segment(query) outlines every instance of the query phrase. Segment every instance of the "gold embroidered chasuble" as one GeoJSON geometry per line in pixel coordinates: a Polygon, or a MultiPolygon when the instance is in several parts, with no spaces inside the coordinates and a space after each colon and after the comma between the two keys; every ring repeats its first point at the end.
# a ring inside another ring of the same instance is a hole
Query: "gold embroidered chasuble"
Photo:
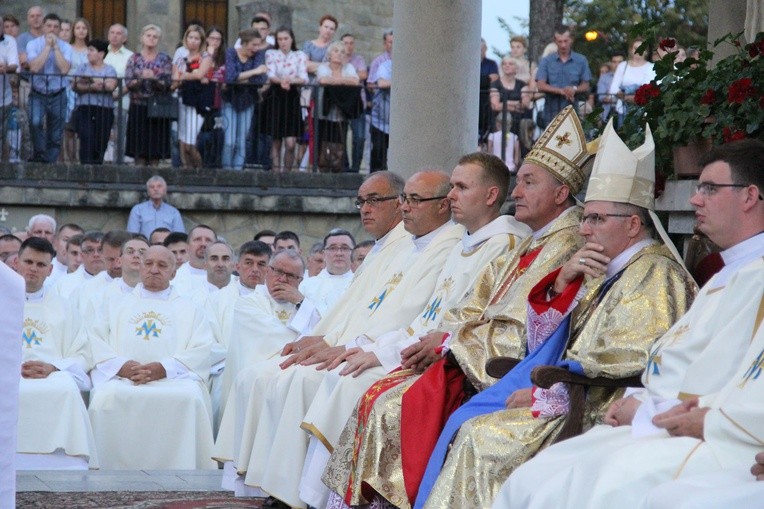
{"type": "Polygon", "coordinates": [[[613,493],[619,493],[619,507],[626,509],[639,507],[650,490],[660,483],[695,475],[717,472],[723,469],[749,468],[754,452],[760,451],[763,444],[759,378],[743,384],[750,368],[755,377],[762,347],[756,344],[764,319],[764,258],[759,257],[719,285],[719,274],[707,283],[696,298],[692,307],[651,349],[651,363],[643,376],[642,404],[637,412],[638,416],[648,402],[665,397],[688,397],[691,391],[700,396],[700,407],[711,407],[704,419],[704,441],[691,437],[670,437],[664,429],[648,435],[639,435],[636,416],[631,426],[596,426],[582,435],[563,442],[540,452],[535,458],[518,468],[502,487],[497,497],[496,507],[530,507],[546,507],[573,508],[579,506],[573,501],[588,500],[588,508],[612,507],[613,493]]]}
{"type": "MultiPolygon", "coordinates": [[[[577,233],[581,216],[581,208],[570,208],[551,223],[542,235],[525,239],[518,249],[509,255],[496,258],[480,273],[472,290],[457,306],[446,313],[439,328],[453,332],[449,345],[471,382],[480,390],[493,383],[485,372],[485,360],[499,355],[521,358],[525,352],[525,323],[527,295],[536,282],[560,265],[579,249],[582,239],[577,233]],[[522,256],[535,250],[540,250],[527,270],[520,274],[516,270],[522,256]]],[[[407,370],[390,374],[369,389],[377,392],[377,384],[386,388],[383,392],[375,394],[375,400],[364,417],[363,422],[359,422],[358,405],[345,426],[322,479],[331,490],[346,497],[346,502],[355,505],[367,502],[361,491],[362,484],[366,484],[396,506],[408,509],[409,505],[404,486],[400,453],[400,423],[402,394],[420,377],[417,373],[407,370]]],[[[367,392],[360,401],[359,405],[371,395],[367,392]]]]}
{"type": "MultiPolygon", "coordinates": [[[[625,266],[621,275],[597,305],[597,299],[603,278],[588,279],[584,296],[572,313],[571,343],[563,359],[580,363],[587,377],[625,378],[639,374],[646,366],[651,345],[671,327],[689,308],[697,291],[697,286],[664,245],[651,244],[637,252],[625,266]]],[[[425,507],[490,507],[502,484],[514,469],[555,439],[564,421],[564,416],[533,418],[530,407],[497,411],[470,419],[460,429],[425,507]]],[[[585,427],[590,427],[616,397],[624,391],[592,386],[587,393],[585,427]]]]}

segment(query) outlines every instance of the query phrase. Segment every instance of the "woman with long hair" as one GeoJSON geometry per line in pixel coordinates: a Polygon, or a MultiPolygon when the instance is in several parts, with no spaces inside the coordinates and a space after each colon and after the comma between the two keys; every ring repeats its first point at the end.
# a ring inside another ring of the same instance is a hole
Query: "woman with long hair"
{"type": "Polygon", "coordinates": [[[307,58],[304,52],[298,50],[292,29],[281,26],[276,32],[277,49],[266,51],[267,76],[271,86],[263,101],[263,132],[272,137],[271,155],[274,171],[291,171],[294,163],[296,140],[303,132],[299,86],[308,83],[307,58]],[[284,147],[283,166],[281,156],[282,140],[284,147]]]}
{"type": "Polygon", "coordinates": [[[246,141],[250,131],[253,118],[256,120],[257,95],[259,87],[266,82],[267,69],[263,52],[257,50],[262,41],[260,33],[253,29],[247,29],[240,32],[241,47],[237,48],[229,48],[226,53],[225,74],[226,87],[223,93],[222,115],[225,128],[222,163],[223,168],[242,169],[245,161],[246,141]]]}
{"type": "Polygon", "coordinates": [[[201,81],[213,65],[212,58],[203,50],[206,34],[203,27],[192,23],[186,30],[183,37],[183,46],[187,51],[187,56],[173,63],[172,72],[174,81],[173,86],[180,89],[181,102],[179,106],[178,129],[179,150],[181,162],[184,167],[198,168],[202,166],[201,156],[196,148],[196,140],[202,126],[203,118],[198,112],[201,96],[201,81]]]}
{"type": "Polygon", "coordinates": [[[507,127],[515,134],[519,134],[520,121],[530,107],[531,93],[527,83],[517,78],[518,62],[514,57],[507,55],[502,58],[501,63],[500,78],[491,84],[490,95],[491,107],[494,113],[509,112],[512,120],[507,127]]]}
{"type": "Polygon", "coordinates": [[[117,86],[117,73],[113,67],[103,62],[108,50],[108,44],[105,40],[95,39],[89,42],[88,63],[81,66],[77,69],[73,86],[78,95],[76,112],[77,118],[76,123],[80,140],[79,155],[80,161],[85,164],[102,164],[113,122],[113,102],[112,93],[117,86]]]}
{"type": "MultiPolygon", "coordinates": [[[[77,18],[71,25],[71,32],[70,39],[65,39],[72,45],[72,60],[69,75],[76,75],[78,69],[89,62],[88,55],[88,51],[91,35],[91,27],[89,22],[84,18],[77,18]]],[[[75,104],[77,95],[73,87],[67,88],[67,120],[64,127],[63,138],[63,150],[60,152],[64,162],[71,163],[76,163],[78,159],[77,136],[77,115],[75,111],[75,104]]]]}
{"type": "Polygon", "coordinates": [[[128,61],[125,76],[131,99],[128,117],[126,155],[135,158],[136,164],[154,165],[161,159],[170,157],[170,120],[166,118],[149,118],[149,100],[155,95],[169,93],[172,75],[172,64],[170,56],[158,50],[162,32],[158,25],[150,24],[143,27],[141,35],[141,51],[133,54],[128,61]]]}
{"type": "Polygon", "coordinates": [[[221,166],[221,162],[223,143],[223,134],[222,124],[219,119],[222,105],[222,89],[225,82],[225,62],[227,46],[223,30],[216,26],[212,26],[207,31],[205,50],[212,60],[212,64],[202,81],[204,101],[211,104],[208,109],[206,103],[201,112],[203,119],[202,129],[197,139],[197,149],[201,156],[203,166],[217,168],[221,166]]]}
{"type": "Polygon", "coordinates": [[[631,42],[629,49],[629,59],[620,63],[614,73],[609,93],[617,98],[616,109],[618,116],[618,126],[622,125],[624,119],[629,107],[634,101],[634,95],[637,89],[642,85],[650,82],[655,76],[655,72],[653,68],[653,64],[644,57],[648,54],[648,50],[641,54],[638,50],[645,41],[642,39],[638,38],[631,42]]]}
{"type": "Polygon", "coordinates": [[[361,100],[357,89],[348,88],[360,85],[360,80],[354,67],[348,63],[347,51],[343,42],[334,42],[329,46],[326,57],[326,62],[320,64],[317,70],[317,80],[320,86],[315,114],[318,119],[318,166],[321,171],[330,171],[338,172],[342,170],[342,165],[347,127],[348,113],[359,114],[361,100]],[[345,86],[338,88],[331,88],[334,86],[345,86]]]}

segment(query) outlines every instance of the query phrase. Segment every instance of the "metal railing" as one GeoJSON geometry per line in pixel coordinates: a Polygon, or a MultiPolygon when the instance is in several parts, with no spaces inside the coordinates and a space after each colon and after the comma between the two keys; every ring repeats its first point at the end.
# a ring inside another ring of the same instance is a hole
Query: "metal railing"
{"type": "MultiPolygon", "coordinates": [[[[188,82],[174,84],[152,80],[133,82],[128,89],[125,79],[114,79],[105,89],[100,78],[38,74],[22,79],[17,75],[0,76],[0,155],[3,161],[30,161],[99,164],[103,162],[118,164],[171,164],[175,166],[286,171],[341,172],[375,171],[385,169],[389,138],[390,91],[372,87],[316,85],[294,86],[289,92],[275,86],[188,82]]],[[[543,94],[524,92],[513,100],[503,100],[489,89],[480,89],[479,144],[482,150],[491,151],[516,168],[515,161],[527,153],[541,130],[540,111],[544,101],[543,94]]],[[[616,97],[606,94],[599,97],[584,94],[574,102],[581,118],[599,103],[615,114],[616,97]]]]}

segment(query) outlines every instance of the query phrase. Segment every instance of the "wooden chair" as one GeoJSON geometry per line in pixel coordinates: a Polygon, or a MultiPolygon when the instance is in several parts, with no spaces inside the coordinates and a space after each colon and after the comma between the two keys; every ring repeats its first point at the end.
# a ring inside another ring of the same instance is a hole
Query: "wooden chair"
{"type": "MultiPolygon", "coordinates": [[[[586,397],[586,391],[588,387],[604,387],[608,388],[641,387],[641,375],[618,379],[614,379],[603,377],[589,378],[585,376],[575,374],[565,369],[553,366],[538,366],[532,370],[531,379],[534,385],[547,389],[557,382],[567,383],[570,402],[570,409],[562,428],[554,443],[582,434],[586,397]]],[[[486,365],[486,373],[495,378],[501,378],[517,364],[519,360],[507,357],[497,357],[489,360],[486,365]]]]}

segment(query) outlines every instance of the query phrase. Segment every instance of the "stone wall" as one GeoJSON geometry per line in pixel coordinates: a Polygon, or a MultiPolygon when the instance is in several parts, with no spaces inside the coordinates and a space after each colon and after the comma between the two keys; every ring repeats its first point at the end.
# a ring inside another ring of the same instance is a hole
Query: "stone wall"
{"type": "MultiPolygon", "coordinates": [[[[365,57],[368,65],[372,58],[382,51],[382,33],[392,27],[393,13],[393,0],[326,0],[319,2],[312,0],[229,0],[228,9],[229,42],[233,43],[239,30],[247,28],[255,12],[262,11],[270,12],[273,17],[273,30],[282,24],[293,27],[298,46],[317,37],[319,19],[325,14],[331,14],[341,22],[337,32],[337,40],[344,33],[350,32],[356,36],[356,51],[365,57]]],[[[135,49],[139,46],[140,28],[151,22],[163,28],[162,49],[171,55],[182,35],[181,26],[183,1],[179,0],[129,0],[127,4],[127,23],[129,30],[128,48],[135,49]]],[[[55,12],[63,18],[74,19],[78,14],[78,0],[17,0],[0,2],[0,13],[13,13],[21,22],[22,33],[26,28],[26,12],[32,5],[41,5],[48,12],[55,12]]]]}
{"type": "Polygon", "coordinates": [[[362,177],[354,174],[315,174],[295,173],[278,175],[267,172],[247,172],[137,168],[133,167],[37,165],[31,164],[16,165],[0,164],[0,225],[16,230],[23,230],[31,216],[40,213],[51,214],[60,224],[71,222],[79,224],[86,229],[108,230],[125,228],[130,209],[135,204],[146,199],[145,182],[155,173],[163,176],[168,183],[168,201],[180,209],[187,229],[197,224],[208,224],[235,246],[250,240],[257,231],[266,229],[295,231],[301,238],[305,249],[322,238],[333,227],[345,228],[362,240],[369,238],[360,224],[354,202],[362,177]]]}
{"type": "Polygon", "coordinates": [[[318,23],[323,14],[331,14],[340,21],[336,36],[337,40],[343,33],[353,33],[356,38],[356,51],[365,57],[368,65],[372,58],[382,51],[382,33],[392,28],[393,18],[393,0],[372,0],[368,1],[350,0],[326,0],[319,2],[312,0],[229,0],[229,31],[233,33],[243,28],[247,28],[256,11],[265,11],[271,13],[273,20],[272,31],[281,25],[292,26],[299,48],[306,41],[315,39],[318,34],[318,23]]]}

